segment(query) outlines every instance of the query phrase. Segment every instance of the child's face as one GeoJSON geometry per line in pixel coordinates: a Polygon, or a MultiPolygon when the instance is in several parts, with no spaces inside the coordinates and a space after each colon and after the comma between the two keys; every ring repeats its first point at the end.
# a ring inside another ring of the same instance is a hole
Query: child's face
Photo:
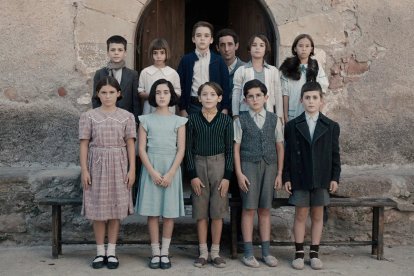
{"type": "Polygon", "coordinates": [[[252,44],[250,48],[250,54],[252,58],[261,59],[259,58],[264,58],[264,57],[266,50],[266,46],[265,42],[258,37],[255,37],[252,44]]]}
{"type": "Polygon", "coordinates": [[[302,99],[301,97],[301,102],[303,105],[305,111],[311,115],[316,115],[319,111],[323,103],[321,96],[319,91],[308,91],[304,93],[302,99]]]}
{"type": "Polygon", "coordinates": [[[121,92],[116,90],[115,88],[109,85],[105,85],[98,91],[97,95],[99,98],[102,104],[102,106],[109,107],[107,108],[116,106],[116,102],[118,97],[119,97],[121,92]]]}
{"type": "Polygon", "coordinates": [[[107,54],[111,62],[118,63],[124,60],[126,56],[126,51],[123,44],[121,43],[111,43],[110,42],[109,47],[107,54]]]}
{"type": "Polygon", "coordinates": [[[311,42],[308,38],[303,38],[299,40],[295,48],[294,49],[299,59],[305,59],[309,58],[310,54],[313,49],[311,42]]]}
{"type": "Polygon", "coordinates": [[[168,107],[169,103],[170,103],[171,95],[169,88],[167,84],[160,84],[156,86],[155,99],[158,106],[159,107],[168,107]]]}
{"type": "Polygon", "coordinates": [[[153,50],[152,55],[154,61],[154,65],[158,66],[162,66],[165,65],[166,55],[165,49],[161,49],[157,50],[153,50]]]}
{"type": "Polygon", "coordinates": [[[199,100],[204,108],[208,110],[211,109],[217,108],[217,104],[222,101],[222,96],[219,96],[215,90],[211,87],[207,85],[205,85],[201,91],[199,98],[199,100]]]}
{"type": "Polygon", "coordinates": [[[256,112],[256,113],[261,111],[263,109],[264,105],[268,98],[268,96],[263,93],[258,87],[256,87],[248,90],[248,92],[244,100],[252,111],[256,112]]]}
{"type": "Polygon", "coordinates": [[[211,43],[212,45],[213,41],[213,40],[211,32],[209,28],[207,27],[198,27],[196,29],[194,37],[192,39],[193,43],[195,43],[196,47],[196,49],[203,52],[208,50],[211,43]]]}
{"type": "Polygon", "coordinates": [[[224,60],[232,62],[235,58],[235,54],[237,49],[238,49],[239,45],[238,43],[234,43],[234,38],[231,36],[223,36],[219,38],[219,43],[217,47],[217,49],[220,53],[224,60]]]}

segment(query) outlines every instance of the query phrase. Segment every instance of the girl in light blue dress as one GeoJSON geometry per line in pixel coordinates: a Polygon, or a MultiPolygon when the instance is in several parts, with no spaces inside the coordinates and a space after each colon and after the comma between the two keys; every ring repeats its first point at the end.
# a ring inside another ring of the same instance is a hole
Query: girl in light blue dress
{"type": "Polygon", "coordinates": [[[171,82],[161,78],[152,85],[148,100],[150,105],[157,108],[152,114],[139,116],[140,125],[138,133],[139,141],[139,155],[143,165],[140,178],[139,194],[136,206],[139,215],[148,216],[148,223],[152,252],[152,257],[149,263],[149,267],[167,269],[171,267],[169,256],[169,247],[174,226],[174,218],[185,215],[183,197],[182,178],[180,166],[184,156],[185,148],[185,126],[187,118],[176,116],[169,111],[169,107],[177,104],[178,97],[171,82]],[[160,215],[163,219],[162,243],[160,250],[159,235],[159,219],[160,215]]]}

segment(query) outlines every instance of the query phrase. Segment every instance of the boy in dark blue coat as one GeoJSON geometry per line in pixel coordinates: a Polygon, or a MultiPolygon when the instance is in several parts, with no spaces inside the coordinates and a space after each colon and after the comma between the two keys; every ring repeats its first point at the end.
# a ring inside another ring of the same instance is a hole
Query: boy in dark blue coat
{"type": "Polygon", "coordinates": [[[223,91],[223,99],[220,104],[220,108],[223,113],[227,114],[230,107],[229,94],[229,74],[227,66],[220,55],[215,54],[208,49],[213,42],[213,27],[210,23],[203,21],[199,21],[193,26],[192,35],[192,40],[196,47],[195,51],[189,53],[183,56],[179,64],[177,71],[180,77],[180,81],[182,92],[179,105],[181,115],[186,117],[189,114],[195,113],[200,111],[202,107],[197,94],[198,89],[204,82],[214,82],[220,85],[223,91]]]}
{"type": "Polygon", "coordinates": [[[335,193],[337,189],[341,170],[339,147],[339,138],[340,130],[339,125],[319,112],[322,102],[322,89],[318,82],[306,82],[301,89],[301,101],[305,111],[299,116],[287,123],[285,127],[285,156],[283,174],[283,181],[286,191],[290,194],[289,203],[296,206],[295,210],[294,231],[296,254],[291,266],[296,269],[304,269],[304,246],[305,226],[309,210],[311,211],[311,236],[312,242],[310,248],[310,261],[312,269],[322,269],[323,265],[318,255],[323,226],[323,207],[330,203],[329,193],[335,193]]]}

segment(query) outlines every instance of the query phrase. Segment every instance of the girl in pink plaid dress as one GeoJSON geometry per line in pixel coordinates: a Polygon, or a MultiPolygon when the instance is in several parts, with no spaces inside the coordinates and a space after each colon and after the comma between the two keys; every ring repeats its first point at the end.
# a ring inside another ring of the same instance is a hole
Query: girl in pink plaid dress
{"type": "Polygon", "coordinates": [[[136,128],[134,115],[122,109],[116,107],[117,100],[121,99],[121,89],[116,79],[108,76],[98,82],[96,88],[96,97],[102,103],[100,107],[81,114],[79,125],[81,178],[83,187],[83,201],[82,214],[87,218],[93,220],[93,226],[97,247],[97,255],[92,263],[92,268],[101,268],[105,265],[112,270],[120,265],[115,253],[115,248],[119,230],[120,220],[133,212],[132,198],[130,190],[135,180],[135,148],[136,128]],[[105,254],[104,240],[106,231],[108,227],[108,247],[105,254]]]}
{"type": "Polygon", "coordinates": [[[150,105],[156,107],[156,111],[147,115],[139,116],[140,125],[138,133],[139,139],[139,155],[143,165],[140,177],[139,195],[136,206],[139,215],[147,216],[148,225],[151,243],[152,257],[149,263],[149,267],[154,269],[158,268],[167,269],[171,267],[171,263],[169,259],[169,247],[174,225],[174,218],[185,215],[184,210],[182,181],[180,165],[184,157],[185,145],[185,125],[188,119],[171,113],[169,107],[177,104],[178,97],[171,82],[163,78],[154,82],[151,88],[148,99],[150,105]],[[159,235],[159,219],[160,215],[163,219],[162,242],[160,250],[159,235]]]}

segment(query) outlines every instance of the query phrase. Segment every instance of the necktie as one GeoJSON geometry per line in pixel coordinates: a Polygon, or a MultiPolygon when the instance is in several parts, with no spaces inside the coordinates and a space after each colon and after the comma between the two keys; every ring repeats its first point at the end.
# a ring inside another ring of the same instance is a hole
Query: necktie
{"type": "Polygon", "coordinates": [[[301,72],[306,74],[306,68],[304,64],[301,64],[300,67],[301,72]]]}

